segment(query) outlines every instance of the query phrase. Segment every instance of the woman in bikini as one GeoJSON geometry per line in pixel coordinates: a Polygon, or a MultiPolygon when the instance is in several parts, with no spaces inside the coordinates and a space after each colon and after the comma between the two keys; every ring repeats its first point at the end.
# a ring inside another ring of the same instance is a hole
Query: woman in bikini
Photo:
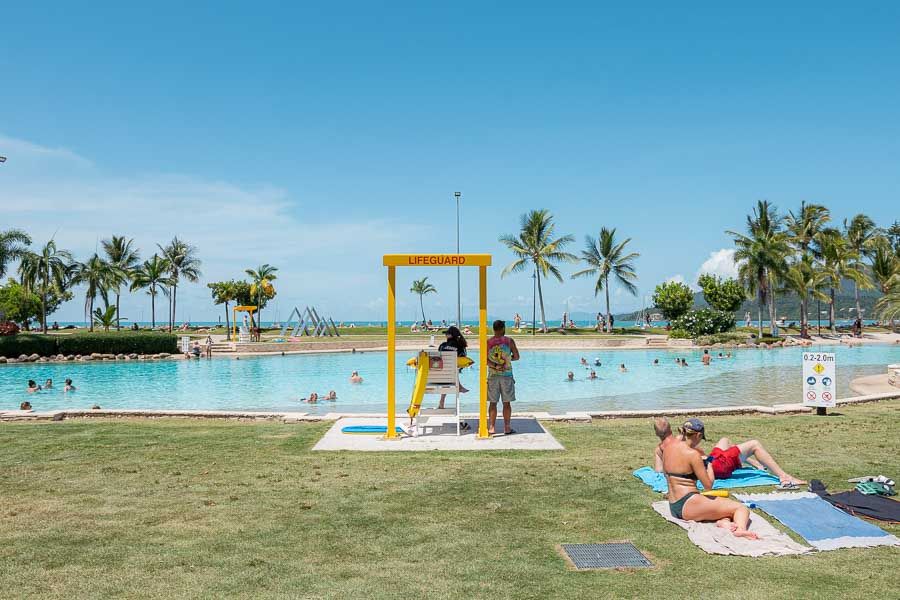
{"type": "Polygon", "coordinates": [[[704,489],[712,489],[714,478],[712,471],[698,450],[691,447],[691,440],[702,435],[702,431],[696,431],[691,419],[682,426],[680,438],[673,437],[659,445],[663,468],[668,484],[668,498],[672,515],[679,519],[694,521],[716,521],[720,527],[730,529],[735,536],[757,539],[756,534],[748,530],[750,518],[749,509],[741,503],[725,498],[706,497],[700,494],[696,486],[698,479],[703,485],[704,489]]]}

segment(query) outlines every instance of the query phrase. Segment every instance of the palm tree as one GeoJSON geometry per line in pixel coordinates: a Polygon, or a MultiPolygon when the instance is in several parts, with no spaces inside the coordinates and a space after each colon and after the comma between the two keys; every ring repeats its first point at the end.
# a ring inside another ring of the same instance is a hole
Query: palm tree
{"type": "Polygon", "coordinates": [[[155,329],[155,297],[160,289],[168,296],[168,288],[173,284],[173,280],[168,276],[169,268],[168,262],[157,254],[155,254],[149,259],[135,269],[132,275],[132,282],[130,286],[130,291],[135,291],[139,289],[147,289],[148,293],[151,297],[151,312],[152,328],[155,329]]]}
{"type": "Polygon", "coordinates": [[[581,259],[588,267],[573,274],[572,278],[596,276],[595,289],[595,296],[601,291],[605,291],[606,309],[606,324],[607,332],[611,332],[610,319],[609,279],[610,275],[632,295],[637,295],[637,288],[633,283],[637,278],[633,261],[639,257],[638,253],[632,252],[626,254],[625,248],[632,238],[619,242],[615,239],[616,229],[608,229],[602,226],[598,240],[586,235],[585,248],[581,254],[581,259]]]}
{"type": "MultiPolygon", "coordinates": [[[[887,237],[879,236],[873,240],[873,252],[871,256],[871,273],[879,291],[884,296],[889,295],[894,287],[900,284],[900,257],[894,251],[890,241],[887,237]]],[[[894,319],[890,316],[890,328],[894,328],[894,319]]]]}
{"type": "Polygon", "coordinates": [[[277,279],[276,273],[278,268],[267,264],[263,264],[254,269],[246,269],[245,272],[251,279],[251,295],[256,295],[258,310],[257,315],[260,329],[262,326],[262,321],[261,316],[263,296],[269,297],[270,290],[266,288],[271,288],[270,282],[277,279]]]}
{"type": "Polygon", "coordinates": [[[821,232],[830,220],[829,210],[824,206],[816,204],[807,204],[804,200],[797,214],[790,212],[785,220],[786,229],[790,237],[789,243],[793,246],[798,255],[798,260],[788,267],[783,284],[785,289],[797,293],[800,298],[801,308],[801,337],[808,338],[808,313],[807,306],[811,290],[816,299],[824,298],[819,289],[800,288],[802,283],[816,284],[827,278],[816,266],[813,260],[821,258],[821,249],[817,243],[821,232]]]}
{"type": "Polygon", "coordinates": [[[92,314],[93,318],[92,323],[103,327],[108,332],[111,326],[117,323],[117,307],[114,305],[110,305],[104,309],[96,308],[92,314]]]}
{"type": "MultiPolygon", "coordinates": [[[[817,250],[815,246],[818,235],[830,220],[829,210],[824,206],[816,204],[808,204],[803,200],[800,210],[796,215],[792,212],[787,215],[785,226],[791,237],[791,243],[799,252],[801,256],[805,256],[812,250],[817,250]]],[[[812,252],[818,256],[818,252],[812,252]]]]}
{"type": "Polygon", "coordinates": [[[72,283],[85,285],[85,313],[90,321],[89,329],[93,332],[94,321],[91,317],[94,313],[94,303],[98,294],[101,296],[107,309],[111,306],[108,301],[108,292],[114,288],[114,284],[119,281],[116,269],[104,260],[95,252],[87,261],[75,265],[72,283]]]}
{"type": "Polygon", "coordinates": [[[894,253],[889,240],[885,237],[880,236],[873,239],[872,244],[872,252],[870,256],[870,267],[871,273],[878,290],[883,294],[889,293],[888,292],[892,278],[900,272],[900,258],[894,253]]]}
{"type": "Polygon", "coordinates": [[[37,291],[41,298],[42,312],[41,324],[43,333],[47,333],[47,318],[46,309],[48,295],[52,290],[62,294],[69,283],[72,266],[72,255],[66,250],[57,249],[55,242],[52,238],[42,249],[40,253],[26,252],[21,259],[19,270],[23,286],[29,291],[37,291]]]}
{"type": "Polygon", "coordinates": [[[120,289],[132,276],[139,263],[139,250],[134,246],[134,239],[127,239],[123,236],[117,236],[113,235],[110,239],[102,240],[101,243],[109,263],[114,270],[111,274],[111,282],[116,298],[116,329],[120,330],[120,289]]]}
{"type": "Polygon", "coordinates": [[[893,328],[894,320],[900,316],[900,274],[895,276],[888,288],[887,293],[880,298],[876,303],[875,307],[882,319],[889,319],[893,328]]]}
{"type": "Polygon", "coordinates": [[[437,292],[436,288],[428,282],[428,277],[425,277],[420,280],[414,280],[410,289],[410,292],[418,294],[420,302],[420,306],[424,324],[426,321],[426,316],[425,318],[423,299],[424,295],[437,292]]]}
{"type": "Polygon", "coordinates": [[[206,284],[210,288],[212,297],[215,304],[224,304],[226,320],[226,336],[230,341],[231,331],[229,309],[229,303],[236,300],[238,292],[236,282],[232,280],[206,284]]]}
{"type": "Polygon", "coordinates": [[[555,226],[552,215],[545,208],[531,211],[521,216],[519,235],[503,235],[498,239],[518,257],[502,271],[501,278],[511,273],[524,271],[529,262],[533,265],[536,280],[542,323],[542,332],[547,332],[544,303],[542,293],[541,278],[552,275],[560,282],[564,281],[555,263],[564,262],[573,263],[578,261],[576,255],[563,251],[565,247],[574,241],[574,236],[566,235],[553,240],[555,226]]]}
{"type": "MultiPolygon", "coordinates": [[[[872,219],[864,214],[858,214],[849,221],[844,220],[844,230],[848,245],[856,254],[855,261],[857,261],[861,271],[864,273],[862,259],[871,256],[873,251],[872,242],[876,233],[876,228],[872,219]]],[[[874,289],[871,281],[867,275],[864,279],[854,280],[855,307],[858,318],[862,319],[859,291],[863,289],[874,289]]]]}
{"type": "Polygon", "coordinates": [[[785,289],[795,292],[800,300],[800,313],[801,337],[808,338],[808,304],[810,296],[814,299],[827,301],[828,297],[821,290],[827,286],[828,276],[824,271],[817,268],[815,263],[811,256],[804,256],[789,266],[782,277],[785,289]]]}
{"type": "Polygon", "coordinates": [[[0,280],[6,275],[8,263],[21,258],[27,253],[27,248],[31,243],[31,238],[24,231],[16,229],[11,229],[4,231],[0,231],[0,280]]]}
{"type": "Polygon", "coordinates": [[[846,239],[837,228],[825,228],[819,233],[817,244],[821,251],[822,269],[827,278],[829,289],[828,301],[829,305],[829,327],[832,333],[835,334],[836,313],[835,298],[836,289],[841,288],[844,280],[858,281],[865,280],[867,276],[862,269],[857,253],[851,249],[846,239]]]}
{"type": "Polygon", "coordinates": [[[762,336],[762,307],[768,305],[770,324],[770,335],[778,336],[775,311],[775,287],[778,277],[785,269],[785,258],[789,252],[786,233],[781,228],[782,219],[777,213],[776,209],[766,201],[758,201],[757,206],[746,219],[746,234],[730,231],[725,232],[733,237],[736,248],[734,258],[738,264],[739,278],[750,293],[757,293],[759,302],[759,335],[762,336]]]}
{"type": "Polygon", "coordinates": [[[199,269],[201,262],[197,256],[197,249],[181,240],[176,235],[167,246],[158,246],[168,265],[168,272],[171,280],[169,297],[170,303],[169,328],[170,332],[174,328],[177,303],[177,289],[179,281],[183,278],[190,282],[197,282],[201,274],[199,269]]]}
{"type": "Polygon", "coordinates": [[[895,220],[891,226],[887,228],[886,233],[890,241],[895,253],[900,257],[900,221],[895,220]]]}

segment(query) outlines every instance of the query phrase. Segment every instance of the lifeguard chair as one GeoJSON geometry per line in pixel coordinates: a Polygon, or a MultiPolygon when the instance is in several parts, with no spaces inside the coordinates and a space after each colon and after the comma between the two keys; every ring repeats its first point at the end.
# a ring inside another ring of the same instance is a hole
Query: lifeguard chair
{"type": "Polygon", "coordinates": [[[457,435],[460,435],[461,423],[459,381],[459,370],[456,351],[439,351],[429,347],[419,352],[417,356],[428,355],[429,366],[423,395],[453,395],[455,399],[454,408],[420,408],[422,398],[413,398],[409,410],[415,412],[414,419],[416,435],[427,434],[427,430],[445,426],[449,422],[455,422],[457,435]]]}

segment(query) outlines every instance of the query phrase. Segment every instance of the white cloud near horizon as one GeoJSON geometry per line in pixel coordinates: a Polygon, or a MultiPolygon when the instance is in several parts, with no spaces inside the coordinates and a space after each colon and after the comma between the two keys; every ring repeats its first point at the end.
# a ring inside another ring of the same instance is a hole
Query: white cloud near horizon
{"type": "Polygon", "coordinates": [[[702,263],[695,276],[694,284],[701,274],[710,274],[726,278],[738,278],[738,268],[734,258],[735,250],[731,248],[724,248],[711,252],[709,257],[702,263]]]}
{"type": "MultiPolygon", "coordinates": [[[[67,149],[44,147],[29,141],[0,136],[0,146],[11,158],[3,167],[0,203],[4,216],[4,228],[15,227],[28,231],[36,246],[53,237],[81,261],[98,249],[99,240],[116,234],[134,238],[145,259],[175,235],[196,246],[203,264],[201,285],[179,286],[179,319],[203,320],[222,311],[211,305],[205,282],[244,277],[244,269],[266,262],[279,267],[276,298],[286,315],[294,304],[320,304],[323,290],[342,301],[321,307],[327,314],[368,312],[379,303],[376,293],[366,296],[364,290],[383,290],[384,280],[379,251],[383,248],[404,248],[435,234],[429,226],[412,225],[396,220],[365,220],[362,215],[328,222],[309,222],[302,217],[302,204],[291,198],[288,191],[273,185],[252,187],[180,174],[142,174],[111,176],[103,174],[92,161],[67,149]],[[359,255],[371,247],[371,264],[360,264],[359,255]]],[[[149,300],[142,294],[123,299],[123,316],[141,318],[134,306],[140,303],[144,321],[149,319],[149,300]]],[[[54,316],[59,320],[81,320],[83,298],[77,296],[54,316]]]]}

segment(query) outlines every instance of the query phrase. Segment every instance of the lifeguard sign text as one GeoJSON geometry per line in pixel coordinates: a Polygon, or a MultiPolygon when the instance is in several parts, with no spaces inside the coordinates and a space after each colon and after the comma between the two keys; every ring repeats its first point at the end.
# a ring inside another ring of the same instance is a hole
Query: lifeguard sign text
{"type": "Polygon", "coordinates": [[[385,255],[383,264],[387,266],[414,267],[418,266],[427,267],[478,267],[491,265],[491,256],[486,254],[396,254],[394,255],[385,255]]]}

